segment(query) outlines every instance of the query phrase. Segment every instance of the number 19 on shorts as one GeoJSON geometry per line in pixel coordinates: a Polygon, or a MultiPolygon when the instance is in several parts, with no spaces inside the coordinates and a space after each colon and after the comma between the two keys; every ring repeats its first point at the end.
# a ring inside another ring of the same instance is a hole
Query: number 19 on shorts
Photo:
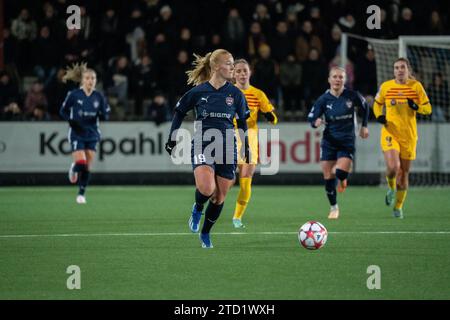
{"type": "Polygon", "coordinates": [[[206,159],[204,154],[197,154],[199,155],[194,155],[193,160],[194,158],[194,164],[201,164],[206,162],[206,159]]]}

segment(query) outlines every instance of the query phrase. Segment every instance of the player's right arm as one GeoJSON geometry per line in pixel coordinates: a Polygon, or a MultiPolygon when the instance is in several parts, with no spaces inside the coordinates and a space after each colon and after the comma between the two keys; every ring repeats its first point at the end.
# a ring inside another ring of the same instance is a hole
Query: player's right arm
{"type": "Polygon", "coordinates": [[[324,112],[323,105],[324,107],[323,99],[320,97],[314,104],[311,109],[311,110],[308,115],[308,120],[313,128],[315,128],[319,127],[322,123],[321,115],[322,116],[324,112]]]}
{"type": "Polygon", "coordinates": [[[188,111],[192,110],[194,107],[194,105],[192,97],[193,95],[191,91],[189,91],[183,95],[177,103],[175,108],[171,126],[168,139],[165,146],[166,151],[171,155],[171,153],[176,144],[176,135],[175,131],[179,129],[188,111]]]}
{"type": "Polygon", "coordinates": [[[373,109],[374,114],[377,122],[384,124],[386,124],[386,117],[384,113],[383,115],[383,107],[385,103],[385,97],[384,82],[380,87],[378,92],[374,100],[373,109]]]}
{"type": "Polygon", "coordinates": [[[71,116],[71,111],[70,111],[73,104],[73,96],[71,91],[70,90],[67,94],[65,99],[61,106],[59,114],[63,120],[70,120],[71,116]]]}

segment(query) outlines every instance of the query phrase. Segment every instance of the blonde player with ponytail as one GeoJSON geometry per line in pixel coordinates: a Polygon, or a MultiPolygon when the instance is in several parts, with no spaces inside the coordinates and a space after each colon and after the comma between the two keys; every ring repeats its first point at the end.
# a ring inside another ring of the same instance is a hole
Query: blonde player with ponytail
{"type": "Polygon", "coordinates": [[[90,169],[94,160],[96,151],[96,146],[101,137],[99,127],[99,120],[107,120],[110,112],[110,108],[103,94],[95,90],[97,80],[96,73],[93,69],[87,68],[86,62],[80,64],[76,64],[66,70],[63,80],[65,82],[69,80],[81,85],[80,88],[69,92],[60,110],[60,114],[63,119],[69,122],[69,130],[68,139],[71,146],[73,160],[69,172],[69,179],[71,183],[78,183],[79,189],[76,201],[79,204],[86,204],[85,192],[90,178],[90,169]]]}
{"type": "MultiPolygon", "coordinates": [[[[246,100],[242,92],[230,82],[233,77],[234,61],[233,57],[227,50],[217,49],[203,57],[195,54],[194,68],[188,72],[188,83],[196,86],[185,93],[177,103],[166,147],[166,151],[171,155],[176,145],[176,130],[180,128],[182,122],[188,111],[195,110],[195,131],[191,146],[191,160],[196,184],[195,200],[188,223],[190,231],[194,233],[200,232],[199,237],[203,248],[213,248],[210,236],[210,230],[219,217],[228,191],[234,182],[237,163],[236,141],[234,130],[233,118],[237,118],[237,126],[245,133],[247,129],[246,119],[249,112],[246,100]],[[200,223],[204,206],[209,200],[203,225],[200,231],[200,223]],[[218,131],[222,134],[222,139],[212,141],[206,137],[210,135],[216,137],[218,131]],[[228,139],[230,133],[233,140],[228,139]]],[[[244,152],[248,160],[248,140],[244,138],[244,152]]]]}
{"type": "Polygon", "coordinates": [[[433,110],[426,93],[421,83],[414,78],[412,74],[412,69],[407,59],[403,58],[398,58],[394,64],[394,79],[382,83],[374,101],[373,110],[377,121],[383,125],[381,131],[381,148],[383,152],[386,165],[386,178],[388,185],[388,190],[385,199],[386,205],[391,206],[395,201],[393,213],[394,217],[399,218],[403,218],[403,206],[407,192],[411,163],[416,157],[416,148],[418,137],[417,133],[416,114],[430,115],[433,110]]]}

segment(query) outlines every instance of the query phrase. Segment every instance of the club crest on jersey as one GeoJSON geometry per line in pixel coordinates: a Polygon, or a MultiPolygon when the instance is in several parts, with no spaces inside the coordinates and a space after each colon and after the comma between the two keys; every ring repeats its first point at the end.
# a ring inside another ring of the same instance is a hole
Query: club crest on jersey
{"type": "Polygon", "coordinates": [[[228,106],[232,106],[234,102],[234,98],[230,96],[226,98],[225,101],[228,106]]]}
{"type": "Polygon", "coordinates": [[[93,107],[97,109],[99,106],[99,102],[98,101],[94,101],[93,105],[95,106],[93,107]]]}
{"type": "Polygon", "coordinates": [[[396,105],[396,100],[394,99],[391,100],[391,105],[396,105]]]}
{"type": "Polygon", "coordinates": [[[346,103],[347,108],[351,108],[352,106],[353,105],[351,100],[347,100],[346,103]]]}

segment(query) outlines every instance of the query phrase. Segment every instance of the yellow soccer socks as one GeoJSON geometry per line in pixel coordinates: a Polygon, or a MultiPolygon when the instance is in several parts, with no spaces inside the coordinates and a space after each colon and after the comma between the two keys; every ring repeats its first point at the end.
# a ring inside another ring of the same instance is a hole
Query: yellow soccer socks
{"type": "Polygon", "coordinates": [[[407,192],[407,190],[397,190],[396,194],[396,198],[395,209],[402,209],[404,202],[406,198],[407,192]]]}
{"type": "Polygon", "coordinates": [[[241,219],[246,209],[246,208],[251,196],[251,188],[252,178],[250,177],[243,177],[245,178],[240,178],[240,189],[238,197],[236,203],[235,213],[234,214],[233,219],[241,219]]]}

